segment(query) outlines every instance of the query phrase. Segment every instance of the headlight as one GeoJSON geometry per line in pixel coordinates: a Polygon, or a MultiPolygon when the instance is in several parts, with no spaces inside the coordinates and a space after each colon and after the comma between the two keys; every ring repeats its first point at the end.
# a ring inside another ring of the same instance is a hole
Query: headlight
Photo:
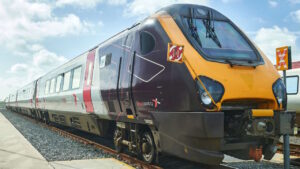
{"type": "Polygon", "coordinates": [[[278,79],[273,85],[273,92],[278,104],[279,107],[281,103],[282,104],[282,108],[286,109],[287,102],[287,98],[286,89],[284,84],[282,80],[283,79],[278,79]]]}
{"type": "MultiPolygon", "coordinates": [[[[218,82],[209,78],[203,76],[199,76],[200,79],[211,96],[215,102],[216,103],[220,101],[224,93],[224,88],[221,83],[218,82]]],[[[204,106],[209,108],[213,108],[213,107],[212,101],[208,94],[204,89],[200,82],[196,79],[196,83],[200,100],[201,100],[201,102],[204,106]]]]}

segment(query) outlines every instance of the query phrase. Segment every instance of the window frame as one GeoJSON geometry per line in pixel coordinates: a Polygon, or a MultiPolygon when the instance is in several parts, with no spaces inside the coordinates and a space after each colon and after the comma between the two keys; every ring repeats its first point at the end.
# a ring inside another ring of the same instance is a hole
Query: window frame
{"type": "Polygon", "coordinates": [[[63,85],[62,92],[68,91],[71,90],[71,86],[72,76],[72,70],[68,70],[70,71],[65,71],[67,72],[63,73],[63,85]],[[70,73],[69,81],[68,88],[66,89],[64,89],[65,83],[65,75],[68,73],[70,73]]]}
{"type": "Polygon", "coordinates": [[[56,77],[54,77],[50,79],[50,85],[49,90],[49,94],[54,94],[55,92],[56,87],[55,89],[56,85],[56,77]],[[53,91],[51,90],[52,88],[52,82],[54,82],[53,87],[53,91]]]}
{"type": "Polygon", "coordinates": [[[73,90],[80,89],[82,82],[82,73],[83,75],[82,71],[83,69],[81,64],[80,66],[78,66],[72,69],[71,72],[72,72],[71,79],[71,86],[70,90],[73,90]],[[73,83],[75,70],[81,68],[80,70],[79,85],[77,88],[73,88],[73,83]]]}
{"type": "Polygon", "coordinates": [[[62,90],[62,86],[64,78],[64,74],[58,74],[60,75],[56,76],[56,82],[55,89],[55,93],[60,93],[62,90]],[[58,89],[57,87],[59,86],[57,86],[58,82],[57,84],[58,80],[58,77],[62,77],[61,78],[60,84],[58,89]],[[56,90],[59,89],[58,91],[56,90]]]}
{"type": "MultiPolygon", "coordinates": [[[[296,93],[289,93],[286,91],[287,92],[287,95],[297,95],[299,93],[299,76],[297,75],[286,76],[286,83],[288,78],[294,78],[295,77],[297,79],[297,92],[296,93]]],[[[286,86],[286,88],[288,87],[286,86]]],[[[286,90],[287,90],[287,89],[286,90]]]]}
{"type": "Polygon", "coordinates": [[[49,94],[50,86],[50,81],[48,80],[46,80],[45,87],[44,94],[47,95],[49,94]]]}

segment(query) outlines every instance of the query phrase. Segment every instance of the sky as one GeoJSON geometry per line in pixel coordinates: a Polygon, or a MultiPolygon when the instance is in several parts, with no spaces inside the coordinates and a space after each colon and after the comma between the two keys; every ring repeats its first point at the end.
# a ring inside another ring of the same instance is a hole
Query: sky
{"type": "Polygon", "coordinates": [[[275,63],[275,48],[282,46],[292,46],[292,61],[300,61],[300,0],[186,0],[76,0],[0,0],[0,100],[3,100],[10,93],[36,79],[51,70],[84,52],[117,33],[153,13],[160,8],[170,4],[181,3],[190,3],[203,5],[211,7],[217,10],[229,18],[248,35],[251,40],[257,44],[273,63],[275,63]]]}

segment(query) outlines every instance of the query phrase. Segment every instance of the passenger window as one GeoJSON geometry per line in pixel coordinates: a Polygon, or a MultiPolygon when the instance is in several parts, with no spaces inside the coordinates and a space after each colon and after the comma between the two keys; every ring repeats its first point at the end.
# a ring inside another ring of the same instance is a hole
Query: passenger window
{"type": "Polygon", "coordinates": [[[46,83],[45,88],[45,94],[47,95],[49,91],[50,83],[49,79],[46,83]]]}
{"type": "Polygon", "coordinates": [[[286,78],[286,82],[287,94],[297,94],[298,92],[299,81],[299,77],[297,76],[291,76],[286,78]]]}
{"type": "Polygon", "coordinates": [[[91,83],[92,76],[91,78],[92,74],[93,63],[91,62],[89,63],[89,67],[88,72],[89,70],[88,74],[87,85],[90,85],[91,83]]]}
{"type": "Polygon", "coordinates": [[[60,92],[61,85],[62,79],[62,75],[60,75],[57,77],[56,84],[56,91],[57,93],[60,92]]]}
{"type": "Polygon", "coordinates": [[[64,74],[64,78],[63,91],[69,90],[70,85],[70,81],[71,73],[70,71],[64,74]]]}
{"type": "Polygon", "coordinates": [[[81,67],[77,67],[79,68],[74,69],[74,71],[72,83],[72,89],[76,89],[80,87],[81,72],[81,67]]]}
{"type": "Polygon", "coordinates": [[[54,77],[51,81],[50,88],[50,92],[51,94],[54,93],[55,87],[55,79],[54,77]]]}
{"type": "Polygon", "coordinates": [[[143,55],[148,53],[152,51],[154,49],[155,45],[155,40],[152,35],[146,32],[141,32],[140,35],[140,44],[141,54],[143,54],[143,55]]]}

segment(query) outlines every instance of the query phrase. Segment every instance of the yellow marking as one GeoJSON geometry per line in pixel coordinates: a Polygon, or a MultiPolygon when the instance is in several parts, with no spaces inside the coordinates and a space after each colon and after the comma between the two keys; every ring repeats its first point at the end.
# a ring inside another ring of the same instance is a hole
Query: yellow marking
{"type": "Polygon", "coordinates": [[[132,115],[127,115],[127,118],[130,119],[134,119],[134,116],[132,115]]]}
{"type": "Polygon", "coordinates": [[[264,64],[256,67],[257,68],[239,66],[231,67],[227,64],[209,61],[205,59],[193,47],[186,38],[174,20],[170,15],[163,13],[159,13],[153,16],[157,18],[172,43],[184,45],[184,59],[188,61],[186,65],[189,71],[191,76],[195,79],[201,75],[208,77],[217,81],[221,83],[225,87],[225,92],[220,102],[216,103],[219,110],[223,101],[240,100],[265,100],[269,103],[259,105],[258,109],[259,108],[271,109],[276,110],[280,109],[274,96],[272,89],[272,84],[280,77],[278,73],[271,62],[261,51],[257,46],[253,43],[256,48],[264,60],[264,64]]]}
{"type": "Polygon", "coordinates": [[[135,169],[133,167],[123,162],[113,158],[106,158],[108,159],[116,162],[121,164],[122,165],[124,166],[120,169],[135,169]]]}
{"type": "Polygon", "coordinates": [[[270,109],[252,109],[252,116],[255,117],[273,117],[274,115],[274,111],[270,109]]]}

